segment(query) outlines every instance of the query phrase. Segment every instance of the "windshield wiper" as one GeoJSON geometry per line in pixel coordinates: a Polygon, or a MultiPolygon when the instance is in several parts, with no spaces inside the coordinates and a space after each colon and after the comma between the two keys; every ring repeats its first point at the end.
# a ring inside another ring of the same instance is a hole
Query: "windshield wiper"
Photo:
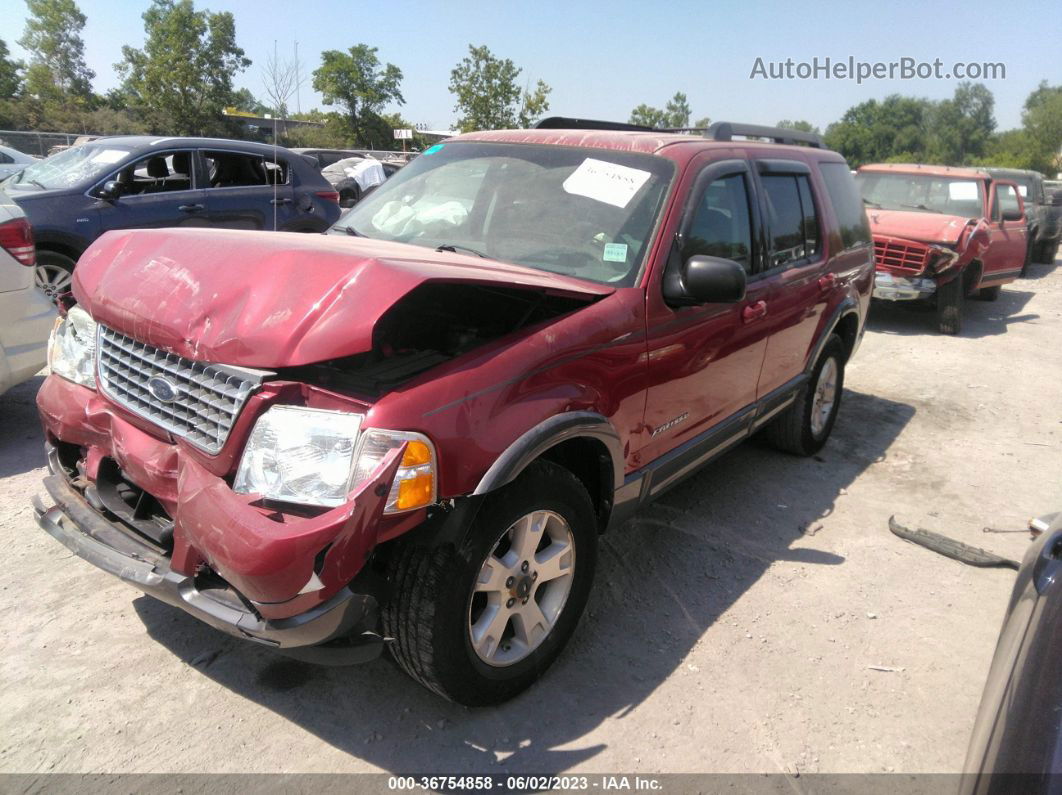
{"type": "Polygon", "coordinates": [[[336,225],[327,230],[331,233],[338,233],[340,230],[347,235],[361,237],[363,236],[352,227],[350,226],[340,226],[336,225]]]}
{"type": "Polygon", "coordinates": [[[440,252],[448,252],[452,253],[467,252],[479,257],[487,259],[496,259],[488,255],[473,248],[455,244],[442,244],[435,248],[435,251],[440,252]]]}
{"type": "Polygon", "coordinates": [[[929,207],[924,204],[901,204],[900,206],[902,207],[920,210],[940,214],[942,214],[942,211],[929,207]]]}
{"type": "Polygon", "coordinates": [[[883,209],[883,207],[880,203],[872,201],[864,197],[862,200],[864,204],[874,207],[874,208],[883,209]]]}

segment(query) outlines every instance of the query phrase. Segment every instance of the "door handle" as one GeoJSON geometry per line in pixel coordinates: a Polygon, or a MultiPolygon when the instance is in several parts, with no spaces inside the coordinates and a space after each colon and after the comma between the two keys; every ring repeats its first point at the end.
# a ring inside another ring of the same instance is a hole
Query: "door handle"
{"type": "Polygon", "coordinates": [[[293,203],[293,200],[290,198],[278,198],[270,200],[270,204],[274,206],[289,204],[293,203]]]}
{"type": "Polygon", "coordinates": [[[178,208],[179,211],[188,213],[192,213],[200,211],[204,209],[204,205],[200,204],[191,204],[187,205],[180,205],[178,208]]]}
{"type": "Polygon", "coordinates": [[[753,304],[745,306],[742,311],[742,322],[749,323],[761,319],[767,315],[767,305],[765,301],[760,300],[753,304]]]}
{"type": "Polygon", "coordinates": [[[835,287],[837,283],[837,279],[836,274],[832,273],[827,273],[818,279],[818,285],[823,292],[827,292],[835,287]]]}

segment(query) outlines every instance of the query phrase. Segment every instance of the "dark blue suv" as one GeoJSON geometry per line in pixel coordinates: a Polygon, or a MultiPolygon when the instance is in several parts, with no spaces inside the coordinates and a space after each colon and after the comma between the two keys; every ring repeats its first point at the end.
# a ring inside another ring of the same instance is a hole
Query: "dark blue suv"
{"type": "Polygon", "coordinates": [[[102,233],[115,229],[182,226],[193,226],[322,233],[340,217],[339,194],[306,159],[286,149],[252,142],[216,139],[132,136],[103,138],[71,148],[36,163],[1,183],[3,190],[21,206],[33,227],[37,250],[37,284],[53,298],[68,289],[74,265],[81,253],[102,233]]]}

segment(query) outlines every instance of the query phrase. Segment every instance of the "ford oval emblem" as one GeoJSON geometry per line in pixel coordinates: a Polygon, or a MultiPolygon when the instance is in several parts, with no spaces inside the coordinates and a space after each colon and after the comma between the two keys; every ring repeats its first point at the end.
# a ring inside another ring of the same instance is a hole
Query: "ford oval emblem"
{"type": "Polygon", "coordinates": [[[164,378],[156,376],[149,379],[147,383],[147,388],[151,395],[158,400],[165,403],[169,403],[175,400],[177,396],[177,390],[175,385],[171,382],[164,378]]]}

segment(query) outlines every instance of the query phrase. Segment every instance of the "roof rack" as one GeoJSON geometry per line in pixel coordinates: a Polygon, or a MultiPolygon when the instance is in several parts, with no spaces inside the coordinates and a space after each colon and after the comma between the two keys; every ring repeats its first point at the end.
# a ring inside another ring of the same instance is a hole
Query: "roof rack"
{"type": "Polygon", "coordinates": [[[555,116],[541,119],[532,125],[532,129],[576,129],[622,131],[657,132],[662,131],[648,126],[626,123],[555,116]]]}
{"type": "Polygon", "coordinates": [[[806,144],[814,148],[824,148],[821,136],[817,134],[784,128],[719,121],[710,126],[705,136],[717,141],[730,141],[735,136],[766,138],[778,144],[787,144],[791,145],[801,143],[806,144]]]}
{"type": "Polygon", "coordinates": [[[571,129],[668,133],[700,133],[710,139],[717,141],[731,141],[736,136],[745,137],[764,138],[779,144],[804,144],[816,148],[823,148],[822,138],[818,134],[783,128],[721,121],[713,124],[706,129],[694,127],[668,128],[658,128],[628,123],[555,116],[541,119],[532,125],[532,129],[571,129]]]}

